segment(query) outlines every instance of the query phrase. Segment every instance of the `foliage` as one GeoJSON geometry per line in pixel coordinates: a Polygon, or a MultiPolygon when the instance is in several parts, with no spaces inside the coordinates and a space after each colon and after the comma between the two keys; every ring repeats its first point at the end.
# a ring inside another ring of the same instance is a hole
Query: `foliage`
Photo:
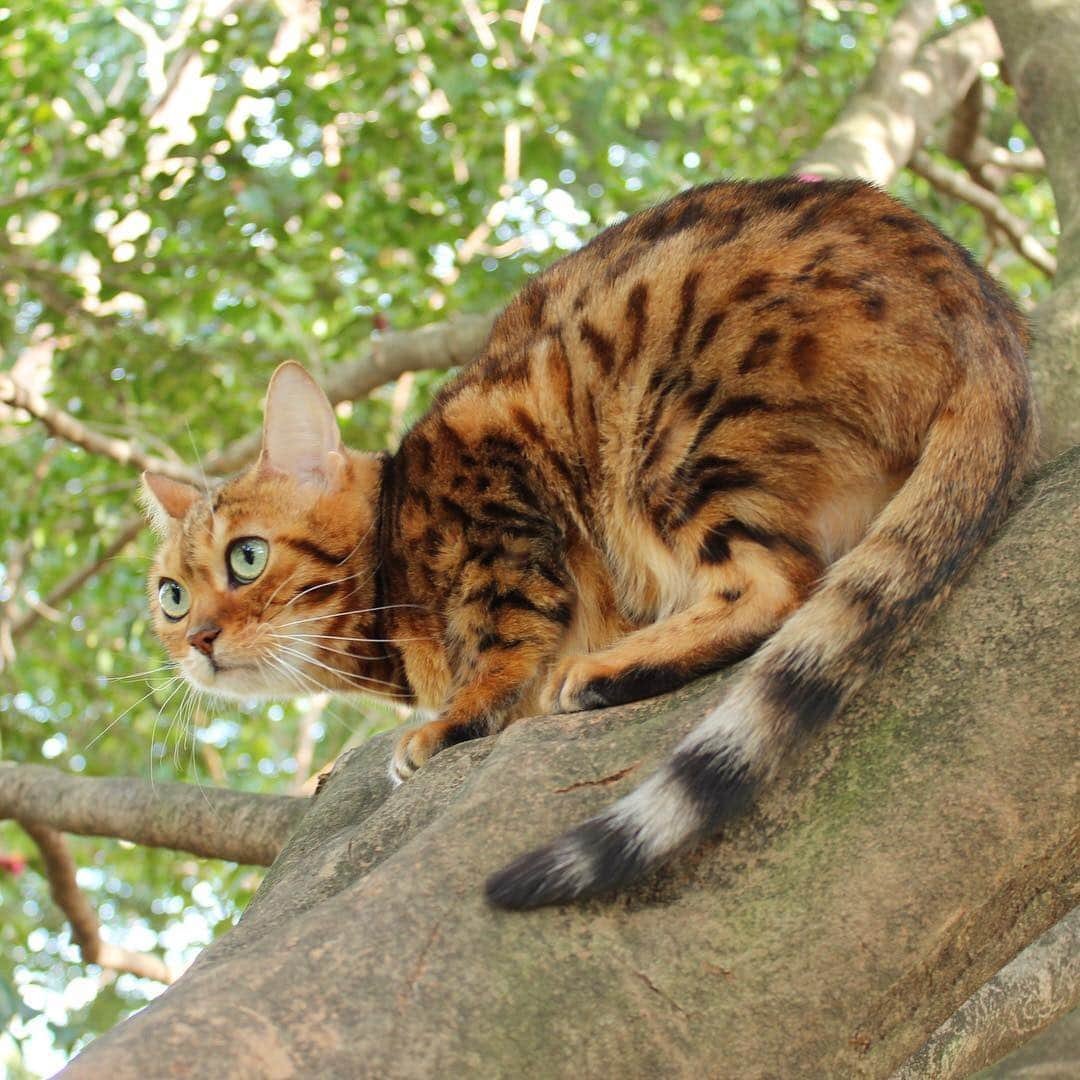
{"type": "MultiPolygon", "coordinates": [[[[479,4],[432,0],[325,5],[317,28],[304,20],[319,4],[169,0],[41,0],[0,11],[0,343],[2,366],[86,424],[168,457],[205,457],[258,424],[261,390],[276,363],[294,356],[320,372],[358,353],[377,329],[420,326],[461,310],[492,310],[534,271],[620,214],[717,175],[761,176],[784,172],[816,141],[868,68],[899,3],[761,0],[695,5],[666,0],[479,4]]],[[[288,791],[295,770],[303,707],[202,703],[184,719],[164,679],[126,678],[163,664],[147,623],[142,577],[151,542],[145,535],[18,641],[0,688],[0,757],[49,762],[77,772],[219,782],[261,791],[288,791]]],[[[8,494],[0,509],[0,616],[17,618],[75,568],[95,559],[133,511],[133,470],[50,437],[41,425],[0,405],[0,447],[8,494]]],[[[34,1045],[28,1067],[69,1051],[143,1003],[157,988],[126,975],[110,980],[84,971],[25,837],[11,823],[0,823],[0,853],[31,857],[24,874],[0,870],[0,1028],[34,1045]]],[[[103,841],[72,841],[83,885],[112,939],[183,962],[241,911],[259,876],[251,870],[103,841]]],[[[416,377],[403,408],[390,386],[340,411],[346,439],[359,448],[390,446],[428,400],[439,377],[416,377]]],[[[315,726],[317,765],[398,716],[368,702],[336,702],[315,726]]],[[[981,255],[988,254],[981,218],[905,179],[896,186],[981,255]]],[[[1018,173],[1004,197],[1043,237],[1052,230],[1052,205],[1045,181],[1018,173]]],[[[1008,87],[993,77],[992,138],[1027,141],[1008,87]]],[[[1006,249],[994,251],[994,266],[1023,297],[1046,289],[1038,274],[1006,249]]]]}

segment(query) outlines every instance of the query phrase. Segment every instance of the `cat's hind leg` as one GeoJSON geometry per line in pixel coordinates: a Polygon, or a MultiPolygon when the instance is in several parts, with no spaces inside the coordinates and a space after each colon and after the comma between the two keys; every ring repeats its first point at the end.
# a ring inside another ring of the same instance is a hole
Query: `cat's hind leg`
{"type": "Polygon", "coordinates": [[[546,712],[568,712],[607,707],[661,694],[750,654],[805,599],[821,570],[821,563],[811,554],[762,536],[729,530],[723,541],[723,558],[699,568],[699,598],[682,610],[631,633],[604,650],[589,654],[568,656],[559,661],[549,675],[540,701],[546,712]]]}

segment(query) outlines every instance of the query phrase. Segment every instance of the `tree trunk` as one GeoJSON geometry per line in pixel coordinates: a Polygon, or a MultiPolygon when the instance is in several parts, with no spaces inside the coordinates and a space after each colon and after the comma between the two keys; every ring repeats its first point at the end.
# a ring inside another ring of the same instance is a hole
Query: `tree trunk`
{"type": "Polygon", "coordinates": [[[1033,318],[1036,335],[1031,360],[1037,395],[1043,416],[1044,449],[1054,455],[1080,442],[1080,172],[1076,169],[1080,140],[1080,65],[1075,61],[1080,44],[1080,7],[1075,0],[987,0],[986,6],[1004,46],[1010,76],[1015,86],[1020,110],[1045,156],[1059,221],[1058,267],[1053,294],[1037,308],[1033,318]]]}
{"type": "Polygon", "coordinates": [[[66,1075],[121,1078],[178,1074],[285,1076],[883,1076],[904,1062],[961,1002],[1077,902],[1080,849],[1076,688],[1080,678],[1080,606],[1075,595],[1080,451],[1055,461],[1028,489],[1018,512],[911,653],[879,678],[722,839],[704,845],[625,894],[580,905],[507,915],[484,906],[481,882],[508,858],[564,829],[630,789],[723,692],[727,676],[707,679],[665,698],[589,714],[522,721],[500,736],[447,750],[404,787],[391,793],[385,774],[392,734],[372,741],[340,762],[240,922],[155,1003],[100,1039],[70,1065],[66,1075]]]}

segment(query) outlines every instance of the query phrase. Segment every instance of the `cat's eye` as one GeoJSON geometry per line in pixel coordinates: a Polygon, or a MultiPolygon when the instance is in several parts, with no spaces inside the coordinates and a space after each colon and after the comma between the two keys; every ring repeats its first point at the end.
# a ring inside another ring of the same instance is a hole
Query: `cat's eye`
{"type": "Polygon", "coordinates": [[[187,614],[191,605],[190,597],[185,587],[173,579],[163,578],[160,583],[158,593],[159,602],[165,616],[171,620],[179,620],[187,614]]]}
{"type": "Polygon", "coordinates": [[[238,582],[246,584],[258,578],[268,564],[269,546],[265,540],[257,537],[244,537],[231,543],[227,552],[227,562],[230,573],[238,582]]]}

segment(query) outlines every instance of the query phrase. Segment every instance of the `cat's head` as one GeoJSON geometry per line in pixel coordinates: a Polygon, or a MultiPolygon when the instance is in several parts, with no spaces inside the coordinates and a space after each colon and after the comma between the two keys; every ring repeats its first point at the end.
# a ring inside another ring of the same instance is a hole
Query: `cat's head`
{"type": "Polygon", "coordinates": [[[353,671],[366,646],[354,643],[356,617],[343,630],[340,617],[374,607],[377,498],[381,472],[381,456],[350,451],[343,446],[332,406],[309,374],[293,362],[277,369],[267,392],[261,452],[254,465],[213,492],[155,474],[143,474],[143,495],[148,514],[161,539],[147,583],[155,630],[180,671],[195,687],[228,697],[293,696],[321,689],[357,689],[356,680],[335,676],[339,670],[353,671]]]}

